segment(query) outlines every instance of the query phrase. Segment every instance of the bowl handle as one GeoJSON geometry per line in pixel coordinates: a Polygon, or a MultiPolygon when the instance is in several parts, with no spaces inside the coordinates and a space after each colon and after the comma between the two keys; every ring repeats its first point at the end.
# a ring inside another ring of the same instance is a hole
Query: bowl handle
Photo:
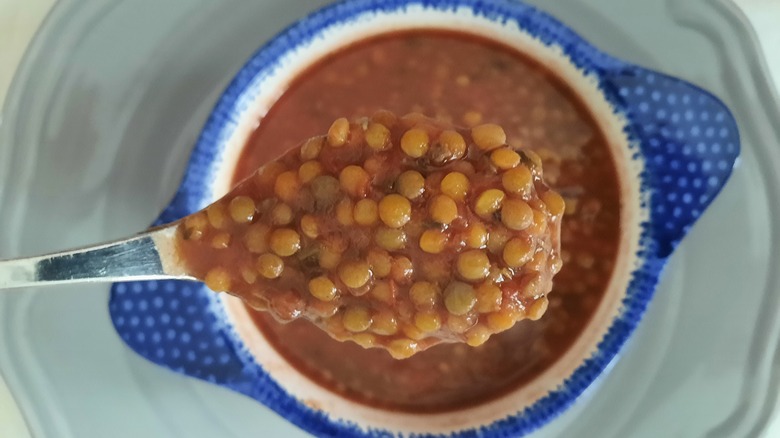
{"type": "Polygon", "coordinates": [[[649,229],[658,244],[656,256],[667,257],[686,234],[689,229],[724,186],[736,163],[740,152],[739,132],[734,117],[721,101],[708,92],[690,83],[656,72],[633,66],[622,66],[605,70],[604,88],[628,119],[628,134],[632,142],[636,158],[644,158],[644,171],[642,177],[643,192],[648,189],[651,220],[649,229]]]}

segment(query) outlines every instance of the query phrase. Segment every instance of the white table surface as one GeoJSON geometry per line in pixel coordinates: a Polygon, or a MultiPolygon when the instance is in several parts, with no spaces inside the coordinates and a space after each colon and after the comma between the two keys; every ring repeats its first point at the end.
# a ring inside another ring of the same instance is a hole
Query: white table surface
{"type": "MultiPolygon", "coordinates": [[[[0,0],[0,103],[1,105],[13,78],[16,67],[22,58],[26,47],[45,18],[46,14],[54,4],[56,0],[0,0]]],[[[753,26],[764,55],[766,66],[775,81],[776,90],[780,90],[780,28],[780,0],[732,0],[745,14],[753,26]]],[[[25,438],[30,436],[23,419],[0,374],[0,437],[15,438],[25,438]]],[[[776,412],[773,421],[764,433],[765,437],[780,437],[780,412],[776,412]]]]}

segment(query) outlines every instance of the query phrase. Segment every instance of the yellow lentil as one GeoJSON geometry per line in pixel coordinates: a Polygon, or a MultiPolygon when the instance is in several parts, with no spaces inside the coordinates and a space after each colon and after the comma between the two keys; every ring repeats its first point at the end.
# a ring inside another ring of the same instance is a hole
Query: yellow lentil
{"type": "Polygon", "coordinates": [[[399,228],[406,224],[411,218],[411,205],[408,199],[396,194],[389,194],[383,198],[379,203],[379,215],[382,220],[388,227],[395,228],[399,228]]]}
{"type": "Polygon", "coordinates": [[[272,251],[280,256],[290,256],[296,253],[300,248],[301,243],[299,235],[295,230],[283,228],[275,230],[271,233],[269,244],[272,251]]]}
{"type": "Polygon", "coordinates": [[[460,172],[451,172],[442,179],[440,186],[442,193],[458,201],[463,201],[468,193],[470,184],[467,176],[460,172]]]}
{"type": "Polygon", "coordinates": [[[269,249],[268,244],[268,239],[270,232],[270,227],[264,224],[257,223],[249,226],[245,232],[243,239],[244,246],[251,252],[257,254],[265,252],[269,249]]]}
{"type": "Polygon", "coordinates": [[[337,204],[336,209],[336,218],[338,223],[343,226],[347,227],[353,225],[354,221],[354,217],[353,210],[354,210],[353,203],[350,199],[344,198],[337,204]]]}
{"type": "Polygon", "coordinates": [[[458,316],[467,314],[473,309],[476,304],[476,295],[473,286],[463,282],[453,281],[448,286],[444,293],[444,302],[445,306],[450,313],[458,316]]]}
{"type": "Polygon", "coordinates": [[[437,195],[430,201],[429,208],[429,212],[432,219],[437,222],[447,225],[454,221],[458,216],[458,210],[457,205],[453,199],[446,195],[437,195]]]}
{"type": "Polygon", "coordinates": [[[462,136],[457,132],[452,130],[446,130],[441,133],[431,149],[431,157],[433,163],[440,165],[463,158],[465,156],[467,149],[466,143],[462,136]]]}
{"type": "Polygon", "coordinates": [[[488,313],[500,310],[502,302],[503,296],[501,289],[496,285],[490,282],[485,282],[476,289],[476,296],[477,300],[476,309],[479,313],[488,313]]]}
{"type": "Polygon", "coordinates": [[[334,283],[326,276],[320,276],[310,280],[308,284],[309,292],[316,298],[322,301],[332,301],[336,296],[338,291],[334,283]]]}
{"type": "Polygon", "coordinates": [[[529,194],[533,186],[533,177],[529,169],[524,166],[519,166],[505,172],[502,176],[502,187],[509,193],[522,196],[529,194]]]}
{"type": "Polygon", "coordinates": [[[284,171],[277,178],[274,187],[274,192],[278,198],[285,202],[294,203],[298,197],[301,187],[301,183],[296,171],[284,171]]]}
{"type": "Polygon", "coordinates": [[[317,219],[313,215],[306,214],[301,217],[300,224],[301,230],[303,234],[307,237],[314,239],[318,237],[319,235],[317,219]]]}
{"type": "Polygon", "coordinates": [[[364,261],[351,261],[342,264],[339,268],[339,277],[346,286],[355,289],[360,288],[365,285],[370,281],[372,274],[369,264],[364,261]]]}
{"type": "Polygon", "coordinates": [[[370,177],[364,169],[355,165],[349,165],[340,172],[339,179],[342,189],[351,196],[357,198],[361,198],[365,197],[370,185],[370,177]]]}
{"type": "Polygon", "coordinates": [[[506,311],[497,312],[488,314],[487,319],[488,327],[494,332],[499,332],[504,331],[512,327],[516,321],[510,313],[506,311]]]}
{"type": "Polygon", "coordinates": [[[494,124],[482,124],[484,125],[479,125],[472,128],[471,132],[473,140],[477,147],[486,151],[494,149],[506,144],[506,135],[502,127],[494,124]]]}
{"type": "Polygon", "coordinates": [[[417,128],[413,128],[404,133],[401,139],[401,149],[409,156],[415,158],[422,157],[428,151],[429,145],[429,137],[427,131],[417,128]]]}
{"type": "Polygon", "coordinates": [[[272,224],[279,226],[287,225],[292,222],[293,218],[293,212],[290,206],[282,203],[283,204],[278,204],[272,209],[271,214],[272,224]]]}
{"type": "Polygon", "coordinates": [[[481,217],[486,218],[490,216],[502,207],[501,206],[505,197],[505,193],[498,189],[487,189],[478,196],[474,206],[474,212],[481,217]]]}
{"type": "Polygon", "coordinates": [[[418,171],[409,170],[400,174],[396,181],[395,188],[399,194],[411,200],[415,199],[422,195],[425,189],[425,179],[418,171]]]}
{"type": "Polygon", "coordinates": [[[436,307],[439,301],[439,289],[435,284],[424,281],[413,283],[409,291],[409,297],[416,307],[420,309],[430,309],[436,307]]]}
{"type": "Polygon", "coordinates": [[[503,250],[503,258],[507,265],[514,268],[522,266],[532,259],[534,249],[529,239],[527,238],[513,238],[506,243],[503,250]]]}
{"type": "Polygon", "coordinates": [[[227,226],[229,220],[225,212],[225,208],[223,204],[219,203],[214,203],[207,208],[206,212],[209,224],[213,227],[217,229],[221,229],[227,226]]]}
{"type": "Polygon", "coordinates": [[[311,138],[304,143],[301,148],[300,156],[303,161],[315,160],[319,155],[323,144],[324,138],[319,136],[311,138]]]}
{"type": "Polygon", "coordinates": [[[394,290],[390,283],[382,280],[375,283],[370,293],[372,297],[381,302],[387,304],[391,304],[395,301],[395,297],[394,290]]]}
{"type": "Polygon", "coordinates": [[[346,118],[340,118],[335,120],[329,129],[327,134],[327,138],[328,144],[332,147],[340,147],[344,145],[347,141],[349,136],[350,127],[349,122],[346,118]]]}
{"type": "Polygon", "coordinates": [[[490,262],[486,253],[482,250],[468,250],[458,255],[457,266],[458,273],[466,280],[473,281],[482,280],[488,275],[490,267],[490,262]]]}
{"type": "Polygon", "coordinates": [[[397,319],[393,313],[388,311],[381,312],[374,315],[370,328],[373,333],[385,336],[391,336],[397,333],[398,329],[397,319]]]}
{"type": "Polygon", "coordinates": [[[492,162],[498,169],[505,170],[515,168],[520,163],[521,159],[520,155],[516,152],[508,147],[501,147],[493,151],[490,156],[492,162]]]}
{"type": "Polygon", "coordinates": [[[217,267],[209,270],[205,277],[204,282],[208,288],[216,292],[225,292],[229,290],[231,286],[231,280],[229,272],[225,268],[217,267]]]}
{"type": "Polygon", "coordinates": [[[549,210],[552,215],[557,216],[561,216],[565,210],[565,202],[561,196],[556,192],[552,190],[547,190],[541,197],[541,198],[549,210]]]}
{"type": "Polygon", "coordinates": [[[528,307],[526,315],[529,320],[535,321],[539,319],[543,316],[547,309],[549,304],[548,298],[545,296],[537,299],[532,305],[528,307]]]}
{"type": "Polygon", "coordinates": [[[390,145],[390,133],[387,127],[380,123],[371,122],[366,130],[365,137],[366,142],[372,149],[380,151],[388,149],[390,145]]]}
{"type": "Polygon", "coordinates": [[[442,231],[434,229],[430,229],[423,232],[420,238],[419,244],[421,249],[427,253],[433,254],[437,254],[442,252],[446,246],[448,239],[447,235],[442,231]]]}
{"type": "Polygon", "coordinates": [[[404,256],[400,256],[393,259],[393,263],[391,269],[391,278],[398,283],[407,283],[411,278],[414,272],[414,266],[409,258],[404,256]]]}
{"type": "Polygon", "coordinates": [[[425,333],[429,333],[437,331],[441,328],[441,320],[439,314],[435,312],[431,311],[426,311],[415,314],[415,326],[420,330],[425,333]]]}
{"type": "Polygon", "coordinates": [[[352,341],[354,342],[363,348],[370,348],[376,345],[376,337],[369,333],[357,333],[352,336],[352,341]]]}
{"type": "Polygon", "coordinates": [[[403,230],[380,227],[375,231],[375,242],[384,249],[390,251],[396,251],[405,248],[407,240],[407,235],[403,230]]]}
{"type": "Polygon", "coordinates": [[[368,309],[362,306],[350,306],[344,312],[342,322],[346,329],[351,332],[362,332],[366,330],[370,327],[372,320],[371,315],[368,309]]]}
{"type": "Polygon", "coordinates": [[[465,241],[466,245],[471,248],[478,249],[484,248],[488,240],[488,232],[484,225],[481,223],[475,221],[469,224],[465,241]]]}
{"type": "Polygon", "coordinates": [[[457,315],[449,314],[447,318],[447,325],[448,329],[454,333],[460,334],[464,333],[476,324],[476,318],[469,314],[463,315],[457,315]]]}
{"type": "Polygon", "coordinates": [[[279,277],[283,273],[284,265],[282,259],[275,255],[271,254],[264,254],[258,257],[256,264],[257,269],[260,275],[268,279],[274,279],[279,277]]]}
{"type": "Polygon", "coordinates": [[[417,343],[410,339],[394,339],[388,346],[388,350],[393,358],[398,359],[405,359],[410,357],[415,354],[417,347],[417,343]]]}
{"type": "Polygon", "coordinates": [[[300,180],[304,185],[312,181],[318,176],[322,174],[323,172],[322,164],[317,161],[309,161],[302,163],[298,170],[298,175],[300,180]]]}
{"type": "Polygon", "coordinates": [[[501,221],[509,228],[515,230],[524,230],[533,224],[533,210],[527,203],[522,200],[516,199],[506,199],[503,203],[501,210],[501,221]]]}
{"type": "Polygon", "coordinates": [[[489,339],[491,334],[488,328],[482,325],[476,325],[466,332],[466,344],[472,347],[476,347],[482,345],[489,339]]]}
{"type": "Polygon", "coordinates": [[[385,278],[390,274],[392,266],[392,258],[388,252],[380,249],[373,249],[368,253],[367,260],[374,275],[378,278],[385,278]]]}
{"type": "Polygon", "coordinates": [[[223,249],[228,247],[230,243],[231,237],[230,233],[225,232],[221,232],[214,235],[212,239],[212,247],[216,249],[223,249]]]}
{"type": "Polygon", "coordinates": [[[378,207],[376,202],[370,199],[362,199],[355,204],[353,215],[355,222],[360,225],[367,226],[374,225],[378,219],[378,207]]]}

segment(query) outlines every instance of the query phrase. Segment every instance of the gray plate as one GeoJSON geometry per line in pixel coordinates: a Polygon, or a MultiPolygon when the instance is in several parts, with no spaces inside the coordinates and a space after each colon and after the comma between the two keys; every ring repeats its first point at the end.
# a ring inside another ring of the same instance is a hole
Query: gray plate
{"type": "MultiPolygon", "coordinates": [[[[620,361],[579,404],[536,435],[597,437],[742,436],[759,434],[774,409],[778,379],[776,353],[780,329],[777,276],[768,267],[778,265],[777,227],[780,182],[773,169],[780,168],[780,114],[746,22],[726,3],[691,0],[670,1],[535,1],[599,46],[619,57],[690,80],[714,92],[730,106],[741,125],[744,156],[731,181],[673,258],[651,309],[620,361]]],[[[247,2],[202,0],[134,1],[86,0],[58,3],[31,46],[8,95],[0,131],[0,257],[37,253],[123,236],[145,227],[168,201],[179,182],[190,148],[221,89],[254,49],[289,22],[325,2],[308,0],[247,2]]],[[[113,331],[107,315],[107,287],[83,286],[0,294],[0,369],[19,403],[31,431],[36,437],[294,436],[303,434],[263,407],[234,393],[155,367],[128,350],[113,331]]]]}

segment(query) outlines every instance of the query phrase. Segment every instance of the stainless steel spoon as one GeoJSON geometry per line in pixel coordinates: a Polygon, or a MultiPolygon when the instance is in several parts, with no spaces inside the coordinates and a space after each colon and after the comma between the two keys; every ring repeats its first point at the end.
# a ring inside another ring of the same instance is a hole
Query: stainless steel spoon
{"type": "Polygon", "coordinates": [[[183,272],[182,268],[175,263],[174,239],[177,225],[172,224],[124,239],[45,255],[0,261],[0,289],[25,287],[41,284],[63,284],[83,282],[105,282],[158,279],[176,279],[197,280],[183,272]]]}

